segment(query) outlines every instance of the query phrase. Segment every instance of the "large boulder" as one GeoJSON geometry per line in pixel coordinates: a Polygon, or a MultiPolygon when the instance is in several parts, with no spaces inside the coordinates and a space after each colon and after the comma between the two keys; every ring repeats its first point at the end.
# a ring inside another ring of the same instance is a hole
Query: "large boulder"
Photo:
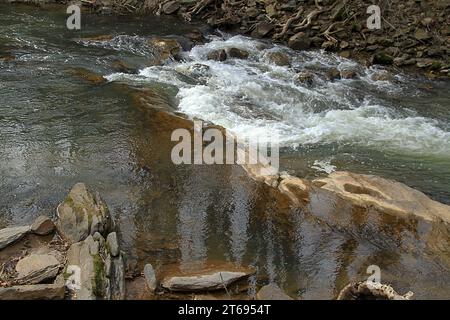
{"type": "Polygon", "coordinates": [[[445,205],[431,199],[421,192],[411,188],[401,183],[372,175],[365,175],[338,171],[330,174],[328,177],[314,180],[313,184],[322,188],[336,193],[343,198],[350,201],[356,205],[364,207],[371,206],[381,212],[395,214],[404,217],[410,215],[417,216],[429,221],[440,220],[450,222],[450,206],[445,205]]]}
{"type": "Polygon", "coordinates": [[[37,284],[47,280],[55,278],[57,275],[60,267],[60,263],[57,258],[53,255],[47,254],[32,254],[19,260],[16,266],[16,271],[18,275],[17,279],[20,283],[33,284],[37,284]]]}
{"type": "Polygon", "coordinates": [[[20,227],[14,227],[2,229],[0,231],[0,250],[15,242],[19,240],[24,236],[30,231],[30,227],[28,226],[22,226],[20,227]]]}
{"type": "Polygon", "coordinates": [[[79,183],[74,186],[65,200],[57,207],[57,214],[59,218],[57,222],[57,227],[58,231],[63,238],[70,243],[75,243],[86,239],[89,235],[93,235],[97,231],[106,236],[112,228],[112,222],[109,211],[105,203],[101,198],[98,193],[92,194],[83,183],[79,183]]]}
{"type": "Polygon", "coordinates": [[[227,271],[219,271],[215,272],[201,275],[183,276],[178,276],[168,277],[164,279],[161,283],[162,287],[167,289],[171,291],[205,291],[223,289],[232,283],[236,281],[246,277],[251,274],[247,272],[227,271]]]}

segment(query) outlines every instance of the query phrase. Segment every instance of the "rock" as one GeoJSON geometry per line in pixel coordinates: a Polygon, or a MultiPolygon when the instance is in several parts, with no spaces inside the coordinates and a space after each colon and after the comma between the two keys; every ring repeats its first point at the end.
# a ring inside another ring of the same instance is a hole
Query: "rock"
{"type": "Polygon", "coordinates": [[[150,264],[146,264],[143,272],[144,276],[147,286],[151,293],[154,293],[156,289],[157,285],[156,275],[152,265],[150,264]]]}
{"type": "Polygon", "coordinates": [[[307,35],[303,32],[299,32],[288,39],[288,45],[291,49],[296,50],[304,50],[309,49],[311,45],[311,41],[307,35]]]}
{"type": "Polygon", "coordinates": [[[66,71],[70,74],[80,79],[93,84],[102,84],[107,82],[107,81],[103,76],[91,71],[84,68],[73,68],[66,71]]]}
{"type": "Polygon", "coordinates": [[[404,295],[398,294],[391,286],[382,284],[377,282],[365,281],[356,283],[352,283],[348,285],[342,289],[337,298],[337,300],[409,300],[413,296],[413,292],[409,292],[404,295]]]}
{"type": "Polygon", "coordinates": [[[341,74],[339,70],[336,68],[331,68],[327,71],[326,75],[327,79],[331,81],[336,80],[341,78],[341,74]]]}
{"type": "Polygon", "coordinates": [[[100,256],[91,254],[91,246],[94,246],[94,241],[91,235],[83,241],[72,244],[67,253],[67,261],[66,274],[70,273],[73,269],[73,275],[76,279],[76,283],[68,286],[75,294],[74,295],[75,299],[80,300],[93,300],[97,298],[97,296],[101,296],[105,281],[105,276],[103,273],[103,267],[100,256]]]}
{"type": "Polygon", "coordinates": [[[65,200],[58,206],[57,210],[58,220],[56,225],[61,236],[70,243],[74,243],[84,240],[88,235],[93,234],[97,231],[103,235],[107,235],[112,227],[112,223],[107,206],[98,194],[93,195],[83,183],[79,183],[74,186],[65,200]]]}
{"type": "Polygon", "coordinates": [[[341,41],[340,46],[339,44],[340,49],[345,49],[349,47],[349,43],[346,41],[341,41]]]}
{"type": "Polygon", "coordinates": [[[332,173],[326,178],[314,180],[313,184],[337,194],[343,198],[361,207],[372,207],[377,210],[384,213],[393,214],[401,217],[416,216],[428,221],[442,220],[446,222],[450,222],[450,206],[445,205],[431,199],[421,192],[411,188],[401,183],[371,175],[365,175],[338,171],[332,173]]]}
{"type": "Polygon", "coordinates": [[[196,29],[195,29],[185,34],[185,37],[197,43],[200,43],[204,41],[204,37],[202,32],[196,29]]]}
{"type": "Polygon", "coordinates": [[[208,53],[207,58],[210,60],[220,61],[224,61],[227,59],[227,55],[225,50],[223,49],[217,49],[219,50],[215,50],[208,53]]]}
{"type": "Polygon", "coordinates": [[[156,37],[149,40],[148,43],[159,51],[160,57],[161,60],[165,60],[171,58],[171,57],[177,60],[181,59],[181,55],[182,47],[178,41],[174,39],[166,38],[162,38],[156,37]]]}
{"type": "Polygon", "coordinates": [[[170,15],[174,13],[180,8],[180,4],[176,1],[170,1],[163,4],[162,8],[162,12],[165,14],[170,15]]]}
{"type": "Polygon", "coordinates": [[[223,289],[232,283],[249,275],[249,273],[245,272],[220,271],[209,274],[190,276],[178,276],[166,278],[162,281],[161,286],[171,291],[203,291],[223,289]]]}
{"type": "Polygon", "coordinates": [[[48,254],[32,254],[19,260],[16,266],[16,270],[18,274],[17,280],[21,283],[33,284],[37,284],[47,280],[55,278],[58,273],[60,267],[60,263],[55,256],[48,254]]]}
{"type": "Polygon", "coordinates": [[[113,257],[117,257],[119,254],[119,246],[116,232],[111,232],[107,237],[106,241],[109,251],[113,257]]]}
{"type": "Polygon", "coordinates": [[[427,31],[423,29],[417,29],[414,34],[414,38],[420,41],[424,41],[430,39],[431,37],[427,31]]]}
{"type": "Polygon", "coordinates": [[[314,78],[314,74],[310,72],[306,71],[307,72],[301,72],[297,74],[294,78],[294,82],[295,82],[308,85],[309,86],[311,86],[313,83],[314,78]]]}
{"type": "Polygon", "coordinates": [[[252,34],[253,36],[261,38],[266,36],[274,29],[274,25],[270,23],[265,21],[262,21],[256,24],[254,32],[252,34]]]}
{"type": "Polygon", "coordinates": [[[421,24],[425,27],[428,27],[433,24],[434,21],[433,20],[431,17],[427,17],[421,20],[421,24]]]}
{"type": "Polygon", "coordinates": [[[65,288],[64,284],[57,283],[59,284],[47,284],[27,285],[23,285],[8,287],[0,287],[0,300],[60,300],[64,299],[65,295],[65,288]]]}
{"type": "Polygon", "coordinates": [[[132,74],[136,73],[136,69],[133,68],[124,62],[120,60],[116,60],[112,62],[112,67],[115,71],[123,73],[127,73],[132,74]]]}
{"type": "Polygon", "coordinates": [[[4,55],[0,55],[0,61],[7,62],[11,62],[15,60],[15,56],[11,54],[8,54],[4,55]]]}
{"type": "Polygon", "coordinates": [[[106,243],[103,237],[97,232],[94,237],[90,235],[83,241],[72,244],[67,253],[66,269],[65,273],[68,277],[67,286],[70,290],[74,299],[81,300],[109,299],[120,300],[125,299],[125,271],[123,257],[119,250],[116,257],[112,257],[106,247],[106,243]]]}
{"type": "Polygon", "coordinates": [[[228,51],[228,56],[232,58],[243,59],[247,59],[249,55],[250,54],[246,51],[241,49],[235,48],[230,48],[228,51]]]}
{"type": "Polygon", "coordinates": [[[374,81],[393,81],[394,79],[392,75],[390,73],[386,72],[377,72],[371,76],[371,79],[374,81]]]}
{"type": "Polygon", "coordinates": [[[272,52],[270,52],[266,54],[266,57],[269,62],[274,64],[278,66],[290,66],[291,64],[290,59],[288,55],[282,52],[276,51],[272,52]]]}
{"type": "Polygon", "coordinates": [[[124,300],[126,292],[125,289],[125,269],[123,260],[122,255],[118,255],[118,257],[112,259],[111,269],[106,273],[109,280],[109,285],[110,289],[109,298],[112,300],[124,300]]]}
{"type": "Polygon", "coordinates": [[[389,65],[393,63],[393,57],[388,54],[384,52],[378,52],[380,53],[376,53],[372,58],[372,63],[376,64],[385,65],[389,65]]]}
{"type": "Polygon", "coordinates": [[[46,216],[40,216],[36,218],[31,227],[31,231],[36,234],[39,235],[47,235],[51,233],[55,230],[55,226],[52,220],[46,216]]]}
{"type": "Polygon", "coordinates": [[[347,50],[343,50],[345,51],[341,51],[339,54],[342,58],[349,59],[351,56],[351,51],[347,50]]]}
{"type": "Polygon", "coordinates": [[[286,294],[280,289],[278,285],[277,285],[273,283],[268,285],[264,286],[258,291],[257,296],[256,295],[257,300],[293,300],[293,298],[292,298],[286,294]]]}
{"type": "Polygon", "coordinates": [[[357,75],[356,71],[346,69],[348,70],[341,70],[340,73],[341,78],[346,79],[353,79],[357,77],[357,75]]]}
{"type": "Polygon", "coordinates": [[[15,242],[19,240],[24,236],[30,231],[30,227],[28,226],[23,226],[21,227],[14,227],[2,229],[0,231],[0,250],[15,242]]]}
{"type": "Polygon", "coordinates": [[[300,200],[305,202],[309,201],[310,183],[306,180],[301,179],[297,177],[295,177],[288,175],[280,175],[281,181],[278,186],[278,189],[283,193],[287,195],[296,206],[300,205],[300,200]]]}

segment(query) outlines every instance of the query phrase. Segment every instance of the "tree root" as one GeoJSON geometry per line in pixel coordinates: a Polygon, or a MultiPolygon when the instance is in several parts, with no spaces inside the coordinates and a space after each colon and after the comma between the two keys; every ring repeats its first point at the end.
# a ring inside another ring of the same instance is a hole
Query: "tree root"
{"type": "Polygon", "coordinates": [[[295,21],[299,19],[304,10],[301,6],[295,15],[290,17],[282,27],[283,27],[281,32],[274,35],[274,39],[278,39],[283,37],[287,32],[288,31],[291,24],[295,21]]]}

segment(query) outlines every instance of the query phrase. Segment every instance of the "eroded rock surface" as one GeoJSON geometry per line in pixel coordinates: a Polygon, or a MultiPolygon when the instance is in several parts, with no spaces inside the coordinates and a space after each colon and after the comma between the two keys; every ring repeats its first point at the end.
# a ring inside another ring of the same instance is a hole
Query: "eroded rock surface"
{"type": "Polygon", "coordinates": [[[402,216],[414,215],[429,221],[438,220],[440,219],[450,223],[450,206],[445,205],[431,199],[421,192],[398,182],[371,175],[365,175],[346,172],[333,172],[328,177],[314,180],[312,183],[322,188],[333,192],[359,206],[367,207],[371,206],[382,212],[396,214],[402,216]]]}

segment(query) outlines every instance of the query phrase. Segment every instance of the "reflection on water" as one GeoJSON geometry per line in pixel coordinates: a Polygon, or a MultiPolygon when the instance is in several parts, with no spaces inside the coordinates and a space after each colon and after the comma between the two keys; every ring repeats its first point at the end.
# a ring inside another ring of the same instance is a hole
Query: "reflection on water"
{"type": "MultiPolygon", "coordinates": [[[[151,262],[160,276],[172,270],[197,271],[227,262],[238,266],[253,266],[257,272],[246,290],[251,296],[259,286],[274,280],[294,297],[328,299],[335,297],[340,289],[350,281],[365,279],[368,265],[375,264],[381,267],[383,281],[391,284],[401,292],[414,291],[417,298],[449,298],[450,262],[449,226],[398,218],[352,207],[326,191],[313,192],[308,207],[292,208],[286,198],[267,186],[256,183],[238,166],[174,166],[170,160],[170,135],[173,129],[183,127],[192,128],[189,121],[169,115],[165,110],[172,110],[176,104],[176,88],[136,81],[130,81],[135,86],[148,91],[138,91],[117,83],[93,85],[70,76],[65,71],[72,67],[83,67],[102,74],[112,74],[111,63],[118,58],[143,66],[149,58],[140,52],[95,46],[84,46],[71,40],[74,36],[65,30],[64,13],[33,12],[28,8],[14,9],[0,6],[0,25],[9,31],[0,35],[0,51],[7,42],[16,56],[15,62],[0,65],[0,195],[0,226],[28,223],[41,213],[54,217],[56,206],[74,183],[83,181],[102,194],[117,219],[124,250],[127,254],[130,273],[139,274],[145,263],[151,262]]],[[[191,28],[169,19],[105,18],[99,23],[86,15],[86,28],[78,37],[106,32],[147,37],[152,34],[185,33],[191,28]]],[[[308,175],[297,153],[283,154],[285,162],[293,170],[308,175]]],[[[337,162],[352,165],[347,155],[355,152],[354,148],[342,154],[337,162]]]]}

